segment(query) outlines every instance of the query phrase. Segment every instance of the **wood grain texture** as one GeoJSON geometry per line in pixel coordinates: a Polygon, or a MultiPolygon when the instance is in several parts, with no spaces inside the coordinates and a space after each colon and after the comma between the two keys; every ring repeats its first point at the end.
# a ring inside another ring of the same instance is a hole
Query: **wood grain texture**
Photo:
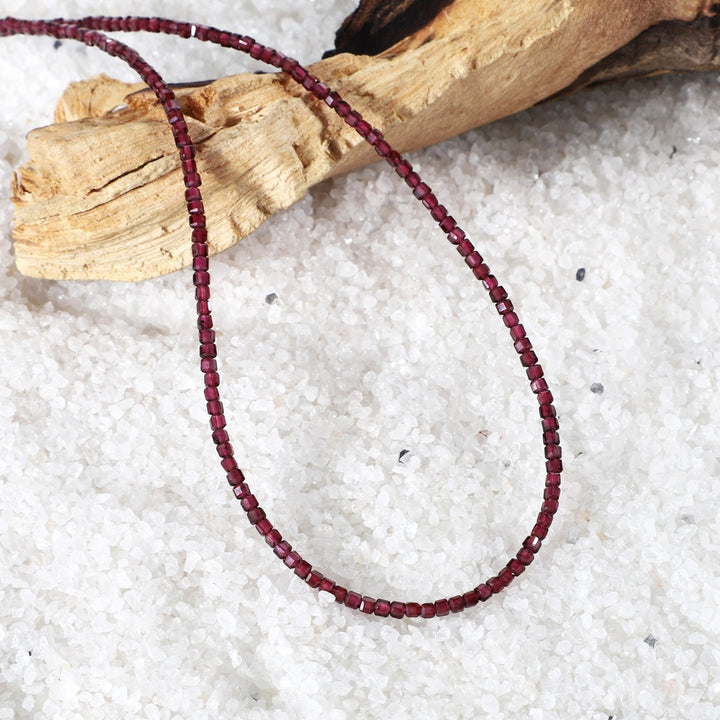
{"type": "MultiPolygon", "coordinates": [[[[717,35],[712,6],[703,0],[483,0],[458,0],[438,4],[438,12],[418,29],[374,55],[342,53],[318,61],[309,69],[337,89],[401,151],[424,147],[581,86],[627,72],[627,56],[648,28],[680,27],[709,41],[717,35]]],[[[14,232],[17,265],[24,274],[50,278],[97,278],[136,280],[168,273],[189,264],[190,257],[179,162],[161,111],[149,90],[100,77],[70,87],[59,103],[55,124],[33,131],[28,138],[30,161],[21,168],[12,191],[16,209],[14,232]]],[[[277,210],[290,206],[321,180],[377,160],[376,153],[334,115],[285,76],[272,73],[234,75],[206,84],[176,88],[197,147],[214,252],[219,252],[246,236],[277,210]]],[[[418,4],[402,0],[381,27],[403,27],[399,20],[418,4]]],[[[374,21],[368,2],[359,7],[355,33],[374,21]]]]}

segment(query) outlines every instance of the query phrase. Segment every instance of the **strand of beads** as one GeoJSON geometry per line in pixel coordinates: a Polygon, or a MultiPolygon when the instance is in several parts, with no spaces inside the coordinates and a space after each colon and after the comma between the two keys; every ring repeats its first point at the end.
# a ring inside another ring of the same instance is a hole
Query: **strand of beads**
{"type": "Polygon", "coordinates": [[[249,520],[284,564],[309,586],[331,594],[338,603],[365,613],[379,616],[432,618],[458,612],[485,601],[505,588],[531,563],[547,535],[559,502],[562,465],[558,420],[551,393],[531,343],[508,295],[465,233],[408,161],[392,148],[379,130],[373,127],[339,95],[295,60],[246,36],[202,25],[153,17],[98,17],[75,20],[32,21],[9,18],[0,19],[0,36],[20,34],[43,35],[83,42],[121,59],[134,69],[154,92],[165,111],[180,156],[192,243],[193,267],[201,371],[204,377],[204,391],[213,439],[226,477],[249,520]],[[427,210],[476,278],[481,282],[509,333],[539,406],[546,471],[543,501],[534,526],[518,551],[496,575],[463,594],[424,603],[391,601],[374,598],[346,588],[319,572],[286,541],[267,517],[249,486],[235,459],[220,397],[216,339],[210,307],[210,279],[206,219],[200,190],[201,178],[195,159],[195,149],[181,108],[173,92],[154,69],[127,45],[107,37],[104,32],[131,32],[143,31],[168,34],[211,42],[243,52],[284,72],[320,101],[333,110],[386,160],[427,210]]]}

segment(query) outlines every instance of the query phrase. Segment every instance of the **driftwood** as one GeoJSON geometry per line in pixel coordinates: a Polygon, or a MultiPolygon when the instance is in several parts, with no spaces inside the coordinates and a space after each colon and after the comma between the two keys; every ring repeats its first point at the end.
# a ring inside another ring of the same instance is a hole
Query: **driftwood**
{"type": "MultiPolygon", "coordinates": [[[[682,70],[710,70],[718,68],[716,6],[706,0],[418,0],[364,0],[338,33],[337,52],[312,65],[310,70],[338,90],[402,152],[423,147],[546,100],[601,81],[682,70]]],[[[54,125],[33,131],[28,137],[30,161],[20,169],[12,189],[16,207],[14,233],[17,266],[25,274],[48,278],[98,278],[136,280],[168,273],[190,263],[189,246],[178,157],[160,109],[148,89],[100,77],[71,86],[60,100],[54,125]]],[[[277,210],[288,207],[319,181],[378,159],[374,152],[335,115],[281,74],[240,74],[200,85],[176,88],[197,147],[214,253],[245,237],[277,210]]]]}

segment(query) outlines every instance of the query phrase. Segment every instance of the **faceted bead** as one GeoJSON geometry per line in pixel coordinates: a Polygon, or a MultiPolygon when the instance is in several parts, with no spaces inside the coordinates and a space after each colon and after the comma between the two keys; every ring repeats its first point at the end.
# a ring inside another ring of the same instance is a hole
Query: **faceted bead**
{"type": "Polygon", "coordinates": [[[210,419],[210,425],[213,430],[223,428],[227,425],[224,415],[213,415],[210,419]]]}
{"type": "Polygon", "coordinates": [[[545,445],[545,456],[547,460],[551,460],[559,458],[562,456],[562,450],[560,446],[555,444],[550,445],[545,445]]]}
{"type": "Polygon", "coordinates": [[[508,298],[507,293],[503,286],[498,286],[490,290],[489,294],[492,301],[497,303],[508,298]]]}
{"type": "Polygon", "coordinates": [[[554,400],[551,390],[544,390],[539,393],[538,394],[537,398],[540,405],[550,405],[554,400]]]}
{"type": "Polygon", "coordinates": [[[297,551],[291,550],[284,556],[283,562],[288,568],[293,569],[302,559],[300,555],[297,551]]]}
{"type": "Polygon", "coordinates": [[[523,325],[519,324],[510,329],[510,334],[513,341],[517,341],[526,336],[526,332],[523,325]]]}
{"type": "Polygon", "coordinates": [[[206,343],[199,346],[199,353],[201,358],[215,358],[217,355],[217,346],[213,343],[206,343]]]}
{"type": "Polygon", "coordinates": [[[221,465],[226,472],[229,472],[237,468],[237,463],[233,456],[229,456],[222,458],[221,465]]]}
{"type": "Polygon", "coordinates": [[[365,137],[366,141],[372,146],[376,146],[382,137],[381,133],[377,130],[371,129],[365,137]]]}
{"type": "Polygon", "coordinates": [[[375,615],[382,617],[387,617],[390,613],[390,602],[386,600],[382,599],[378,599],[375,604],[375,608],[374,611],[375,615]]]}
{"type": "Polygon", "coordinates": [[[319,590],[325,592],[332,593],[336,585],[334,581],[329,578],[325,577],[321,579],[319,586],[319,590]]]}
{"type": "Polygon", "coordinates": [[[475,250],[474,250],[465,257],[465,262],[467,266],[474,269],[482,263],[482,256],[475,250]]]}
{"type": "Polygon", "coordinates": [[[362,598],[358,593],[353,591],[348,591],[344,602],[346,606],[351,609],[357,609],[361,606],[362,598]]]}
{"type": "Polygon", "coordinates": [[[513,312],[509,312],[501,316],[506,327],[511,328],[515,326],[519,323],[519,318],[517,314],[513,312]]]}
{"type": "Polygon", "coordinates": [[[248,511],[254,508],[258,507],[258,501],[256,497],[252,494],[245,496],[241,501],[241,505],[244,510],[248,511]]]}
{"type": "Polygon", "coordinates": [[[526,337],[524,337],[514,343],[514,349],[518,354],[522,354],[533,348],[530,339],[526,337]]]}
{"type": "Polygon", "coordinates": [[[559,426],[559,422],[557,417],[548,417],[542,419],[542,427],[544,431],[548,431],[553,430],[553,431],[558,430],[559,426]]]}
{"type": "Polygon", "coordinates": [[[351,111],[347,113],[344,119],[346,123],[351,127],[355,127],[357,126],[361,116],[355,111],[351,111]]]}
{"type": "Polygon", "coordinates": [[[316,588],[320,585],[320,581],[323,579],[324,575],[316,570],[314,570],[305,578],[305,582],[312,588],[316,588]]]}
{"type": "Polygon", "coordinates": [[[307,561],[301,560],[298,564],[295,569],[295,574],[302,579],[306,579],[311,571],[312,567],[307,561]]]}
{"type": "Polygon", "coordinates": [[[491,274],[486,277],[482,282],[483,286],[488,292],[498,287],[498,281],[496,277],[491,274]]]}
{"type": "Polygon", "coordinates": [[[538,552],[541,546],[540,538],[539,538],[534,534],[529,536],[523,541],[523,547],[529,549],[534,553],[538,552]]]}
{"type": "Polygon", "coordinates": [[[431,211],[431,215],[435,220],[439,222],[447,216],[447,209],[442,205],[438,204],[433,207],[431,211]]]}
{"type": "Polygon", "coordinates": [[[280,533],[276,528],[272,528],[269,532],[265,534],[265,538],[266,542],[269,546],[273,548],[281,541],[282,537],[280,533]]]}
{"type": "Polygon", "coordinates": [[[559,507],[559,502],[555,499],[546,499],[541,508],[544,513],[552,515],[556,513],[559,507]]]}
{"type": "Polygon", "coordinates": [[[530,565],[535,557],[534,553],[530,550],[526,548],[523,548],[517,552],[517,559],[525,566],[530,565]]]}
{"type": "Polygon", "coordinates": [[[336,602],[343,604],[348,596],[348,590],[342,586],[336,584],[331,592],[335,596],[336,602]]]}
{"type": "Polygon", "coordinates": [[[233,449],[231,443],[223,443],[216,446],[216,450],[221,458],[232,457],[233,455],[233,449]]]}
{"type": "Polygon", "coordinates": [[[421,615],[422,609],[420,603],[411,602],[406,604],[406,616],[410,618],[418,617],[421,615]]]}
{"type": "Polygon", "coordinates": [[[473,273],[478,280],[483,280],[489,276],[490,270],[488,266],[483,263],[474,268],[473,269],[473,273]]]}
{"type": "Polygon", "coordinates": [[[210,299],[210,289],[208,285],[199,285],[195,287],[195,296],[196,300],[201,301],[206,301],[210,299]]]}
{"type": "Polygon", "coordinates": [[[531,384],[531,388],[532,392],[537,394],[543,391],[548,389],[547,381],[543,378],[537,379],[539,380],[534,380],[531,384]]]}
{"type": "Polygon", "coordinates": [[[184,184],[188,187],[198,187],[202,184],[201,177],[197,172],[193,173],[188,173],[184,178],[184,184]]]}
{"type": "Polygon", "coordinates": [[[500,301],[495,304],[496,310],[500,315],[505,314],[512,311],[514,308],[512,301],[508,299],[500,301]]]}
{"type": "Polygon", "coordinates": [[[498,577],[493,577],[488,580],[487,583],[490,587],[494,595],[500,592],[504,589],[505,585],[502,580],[498,577]]]}
{"type": "Polygon", "coordinates": [[[201,361],[201,371],[204,373],[215,373],[217,370],[217,363],[215,359],[211,358],[203,358],[201,361]]]}
{"type": "Polygon", "coordinates": [[[457,244],[456,248],[458,252],[462,257],[466,257],[473,252],[474,248],[473,244],[467,239],[466,239],[457,244]]]}
{"type": "Polygon", "coordinates": [[[340,100],[333,108],[340,117],[344,117],[351,111],[350,105],[346,101],[340,100]]]}
{"type": "Polygon", "coordinates": [[[270,521],[266,518],[261,520],[255,525],[256,529],[261,535],[265,536],[273,529],[270,521]]]}
{"type": "Polygon", "coordinates": [[[533,527],[532,532],[538,539],[543,540],[547,537],[548,532],[548,528],[537,524],[533,527]]]}
{"type": "Polygon", "coordinates": [[[362,604],[360,608],[361,612],[368,614],[372,614],[375,610],[376,604],[376,600],[368,596],[364,596],[362,600],[362,604]]]}
{"type": "Polygon", "coordinates": [[[461,227],[454,226],[451,230],[447,231],[448,235],[448,240],[453,244],[459,244],[466,236],[465,232],[461,227]]]}
{"type": "Polygon", "coordinates": [[[249,494],[249,488],[245,483],[241,481],[233,486],[233,493],[237,499],[241,499],[249,494]]]}
{"type": "Polygon", "coordinates": [[[382,157],[386,157],[390,154],[391,150],[391,146],[384,140],[379,140],[375,145],[375,150],[378,155],[382,157]]]}
{"type": "Polygon", "coordinates": [[[218,415],[223,414],[224,408],[222,402],[217,400],[207,402],[207,410],[209,414],[214,415],[218,415]]]}
{"type": "Polygon", "coordinates": [[[263,509],[258,507],[248,512],[247,515],[249,522],[253,525],[257,524],[258,522],[266,517],[265,513],[263,509]]]}
{"type": "Polygon", "coordinates": [[[546,475],[545,485],[548,487],[559,487],[561,483],[561,475],[553,473],[550,473],[546,475]]]}
{"type": "Polygon", "coordinates": [[[538,360],[537,356],[534,351],[530,350],[531,351],[527,351],[520,356],[520,360],[523,366],[527,368],[536,364],[538,360]]]}
{"type": "MultiPolygon", "coordinates": [[[[440,229],[444,232],[448,234],[457,226],[455,219],[451,216],[446,216],[439,224],[440,229]]],[[[460,242],[458,239],[458,243],[460,242]]]]}
{"type": "Polygon", "coordinates": [[[477,605],[480,600],[480,593],[476,590],[472,590],[465,593],[462,597],[463,603],[465,607],[469,608],[477,605]]]}
{"type": "Polygon", "coordinates": [[[399,602],[392,602],[390,606],[390,615],[396,619],[400,619],[404,617],[407,613],[407,607],[405,603],[399,602]]]}
{"type": "Polygon", "coordinates": [[[436,608],[436,612],[437,616],[444,616],[450,613],[450,606],[448,600],[442,599],[435,602],[436,608]]]}
{"type": "Polygon", "coordinates": [[[192,266],[194,270],[203,270],[207,271],[209,266],[209,259],[205,256],[197,256],[193,258],[193,262],[192,266]]]}
{"type": "Polygon", "coordinates": [[[403,159],[401,155],[396,151],[391,149],[386,159],[389,165],[396,167],[402,163],[403,159]]]}
{"type": "Polygon", "coordinates": [[[464,609],[465,605],[464,606],[463,596],[458,595],[450,598],[447,601],[451,612],[455,613],[459,613],[464,609]]]}
{"type": "Polygon", "coordinates": [[[560,439],[560,434],[556,431],[548,431],[543,433],[543,443],[546,445],[559,445],[560,439]]]}
{"type": "Polygon", "coordinates": [[[552,515],[548,514],[543,511],[541,511],[538,515],[536,523],[542,527],[549,528],[551,525],[553,520],[552,515]]]}
{"type": "Polygon", "coordinates": [[[557,458],[558,459],[547,460],[545,465],[547,473],[561,473],[563,467],[561,459],[557,458]]]}
{"type": "Polygon", "coordinates": [[[430,189],[428,185],[423,182],[421,182],[414,188],[413,193],[416,198],[420,200],[426,197],[430,193],[430,189]]]}
{"type": "Polygon", "coordinates": [[[372,130],[372,126],[366,121],[361,119],[357,124],[356,130],[361,136],[366,137],[371,130],[372,130]]]}
{"type": "Polygon", "coordinates": [[[211,329],[201,329],[198,334],[199,342],[202,344],[210,343],[214,343],[216,337],[215,332],[211,329]]]}
{"type": "Polygon", "coordinates": [[[436,608],[435,603],[423,603],[421,607],[421,616],[426,619],[433,618],[436,614],[436,608]]]}
{"type": "Polygon", "coordinates": [[[510,570],[506,567],[501,570],[498,574],[498,578],[503,584],[505,586],[509,585],[512,581],[514,577],[510,570]]]}
{"type": "MultiPolygon", "coordinates": [[[[425,208],[431,211],[431,215],[435,208],[438,207],[438,201],[436,197],[432,192],[422,199],[422,203],[425,208]]],[[[444,217],[444,215],[441,216],[444,217]]]]}
{"type": "Polygon", "coordinates": [[[529,380],[532,381],[539,378],[543,376],[544,372],[541,366],[537,365],[526,368],[526,374],[529,380]]]}
{"type": "Polygon", "coordinates": [[[487,583],[483,583],[476,587],[475,589],[478,594],[480,601],[484,602],[490,598],[493,593],[492,587],[487,583]]]}
{"type": "Polygon", "coordinates": [[[205,385],[208,387],[215,387],[219,386],[220,380],[220,375],[216,372],[212,372],[214,373],[209,373],[205,374],[204,379],[205,385]]]}
{"type": "Polygon", "coordinates": [[[512,558],[507,564],[507,568],[515,577],[523,573],[526,567],[516,558],[512,558]]]}
{"type": "Polygon", "coordinates": [[[218,400],[220,396],[218,387],[212,388],[204,388],[204,394],[206,401],[214,400],[218,400]]]}
{"type": "Polygon", "coordinates": [[[227,473],[227,477],[228,483],[232,486],[238,486],[244,482],[245,478],[243,472],[238,468],[237,468],[227,473]]]}
{"type": "Polygon", "coordinates": [[[400,177],[404,178],[408,176],[412,171],[412,167],[410,163],[406,160],[402,160],[396,167],[396,172],[400,177]]]}
{"type": "Polygon", "coordinates": [[[279,558],[284,560],[291,551],[292,549],[291,545],[286,541],[280,541],[273,549],[273,551],[279,558]]]}
{"type": "Polygon", "coordinates": [[[420,183],[420,179],[419,175],[415,172],[410,172],[405,178],[405,182],[410,188],[414,188],[420,183]]]}

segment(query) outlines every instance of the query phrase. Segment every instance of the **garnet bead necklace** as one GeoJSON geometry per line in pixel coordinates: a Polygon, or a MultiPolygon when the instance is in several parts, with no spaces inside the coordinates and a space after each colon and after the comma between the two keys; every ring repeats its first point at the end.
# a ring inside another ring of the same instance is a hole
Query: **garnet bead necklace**
{"type": "Polygon", "coordinates": [[[310,587],[329,593],[340,603],[351,609],[379,616],[432,618],[462,611],[500,592],[532,562],[547,534],[558,506],[562,465],[558,422],[552,396],[537,357],[508,295],[465,233],[408,161],[392,148],[379,130],[374,128],[338,94],[293,59],[248,37],[206,26],[153,17],[98,17],[75,20],[21,20],[9,17],[0,20],[0,35],[43,35],[83,42],[121,59],[134,69],[154,92],[165,111],[181,160],[192,245],[193,268],[201,371],[204,377],[204,392],[213,440],[228,481],[248,518],[279,559],[310,587]],[[386,160],[427,210],[473,274],[483,285],[510,335],[539,406],[545,459],[546,477],[542,505],[534,526],[518,551],[497,574],[463,594],[424,603],[391,601],[373,598],[346,588],[319,572],[286,541],[266,516],[235,460],[219,391],[220,379],[216,360],[217,350],[210,306],[210,281],[206,219],[200,190],[201,178],[195,159],[195,147],[182,111],[173,92],[158,73],[130,47],[102,33],[119,31],[129,32],[142,31],[168,34],[211,42],[241,51],[284,72],[327,107],[333,110],[386,160]]]}

